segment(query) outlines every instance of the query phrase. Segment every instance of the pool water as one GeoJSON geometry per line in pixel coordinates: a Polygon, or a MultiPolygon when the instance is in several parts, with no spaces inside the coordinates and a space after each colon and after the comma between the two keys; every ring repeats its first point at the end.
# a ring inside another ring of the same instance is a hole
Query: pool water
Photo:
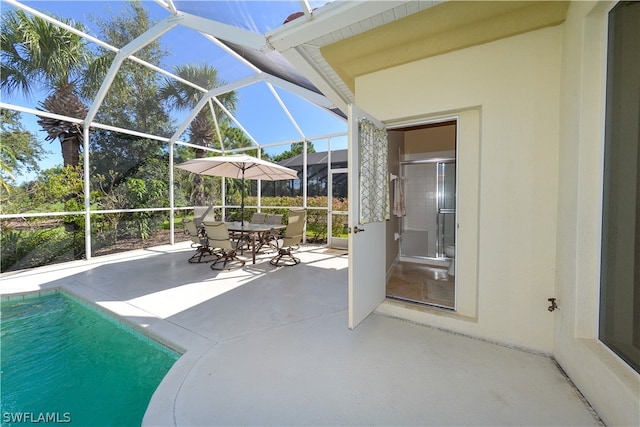
{"type": "Polygon", "coordinates": [[[174,352],[100,312],[75,300],[62,292],[18,300],[2,301],[0,319],[0,394],[2,425],[17,425],[34,422],[69,423],[76,426],[97,426],[102,425],[139,426],[154,390],[180,355],[174,352]]]}

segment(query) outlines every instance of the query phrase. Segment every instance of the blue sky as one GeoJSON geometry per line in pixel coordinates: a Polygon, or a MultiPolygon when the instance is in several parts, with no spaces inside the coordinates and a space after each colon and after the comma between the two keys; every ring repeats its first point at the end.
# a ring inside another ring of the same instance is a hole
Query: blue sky
{"type": "MultiPolygon", "coordinates": [[[[262,33],[279,25],[289,14],[299,10],[299,3],[295,0],[274,2],[254,1],[175,1],[178,8],[186,12],[218,20],[248,30],[262,33]]],[[[239,102],[235,116],[260,145],[301,139],[298,133],[264,83],[236,90],[239,102]]],[[[174,65],[192,63],[201,64],[205,62],[216,67],[224,81],[232,82],[253,74],[251,70],[196,32],[179,26],[158,39],[169,54],[160,66],[172,72],[174,65]]],[[[82,22],[87,26],[89,35],[98,36],[96,26],[93,22],[96,17],[100,19],[118,12],[127,5],[122,1],[23,1],[23,4],[42,12],[82,22]]],[[[304,133],[308,138],[346,131],[346,123],[329,113],[286,91],[276,88],[277,92],[304,133]]],[[[36,123],[37,118],[23,113],[23,122],[27,129],[37,134],[45,149],[51,153],[40,167],[46,168],[61,164],[60,144],[56,141],[49,143],[44,142],[45,135],[36,123]]],[[[35,108],[38,102],[46,99],[46,94],[37,93],[29,99],[2,97],[4,102],[35,108]]],[[[153,22],[167,17],[168,13],[153,1],[144,1],[153,22]]],[[[346,148],[346,137],[331,140],[332,149],[346,148]]],[[[326,141],[313,141],[317,151],[326,150],[326,141]]],[[[269,153],[276,154],[290,148],[285,146],[266,149],[269,153]]],[[[312,7],[323,5],[325,1],[310,1],[312,7]]],[[[179,120],[186,114],[177,112],[173,116],[179,120]]],[[[1,4],[3,12],[9,7],[5,2],[1,4]]],[[[18,177],[21,182],[31,177],[18,177]]]]}

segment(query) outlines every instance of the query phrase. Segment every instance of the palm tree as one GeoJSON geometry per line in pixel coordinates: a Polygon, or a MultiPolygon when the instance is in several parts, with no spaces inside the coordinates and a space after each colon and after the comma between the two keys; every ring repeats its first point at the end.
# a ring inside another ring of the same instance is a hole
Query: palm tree
{"type": "MultiPolygon", "coordinates": [[[[23,10],[5,12],[2,17],[2,29],[0,41],[1,51],[1,74],[0,88],[8,94],[19,92],[28,97],[35,90],[49,92],[44,102],[39,102],[39,110],[80,119],[85,118],[88,110],[77,94],[91,56],[84,40],[79,36],[71,33],[41,18],[28,16],[23,10]]],[[[41,116],[38,122],[47,133],[46,140],[51,141],[59,138],[62,148],[64,166],[77,166],[79,162],[79,151],[83,141],[82,125],[41,116]]],[[[82,26],[68,20],[61,21],[82,31],[82,26]]]]}
{"type": "MultiPolygon", "coordinates": [[[[160,97],[166,101],[170,106],[179,110],[188,110],[193,109],[203,96],[203,92],[191,86],[172,79],[166,79],[160,90],[160,97]]],[[[187,64],[175,67],[175,74],[181,78],[208,90],[221,86],[226,83],[219,78],[217,69],[207,64],[187,64]]],[[[211,109],[204,107],[189,125],[191,143],[203,146],[209,146],[213,144],[216,136],[211,109]]],[[[237,100],[236,92],[232,91],[216,97],[231,112],[235,111],[237,100]]],[[[218,105],[214,103],[214,112],[220,124],[230,121],[218,105]]],[[[206,150],[196,150],[196,157],[200,158],[205,156],[206,150]]]]}
{"type": "MultiPolygon", "coordinates": [[[[166,101],[170,106],[179,110],[188,110],[193,109],[204,95],[202,91],[176,80],[166,79],[160,90],[160,97],[166,101]]],[[[175,74],[183,79],[208,90],[221,86],[225,83],[219,78],[217,70],[208,64],[187,64],[175,67],[175,74]]],[[[213,115],[210,109],[205,107],[199,112],[189,125],[190,143],[206,147],[213,145],[216,137],[213,115]]],[[[202,177],[195,175],[194,180],[194,192],[193,197],[195,205],[202,205],[206,204],[202,177]]],[[[219,96],[220,102],[231,112],[235,111],[238,96],[232,91],[219,96]]],[[[218,105],[214,103],[214,112],[220,124],[230,121],[218,105]]],[[[201,158],[206,156],[206,150],[195,149],[195,158],[201,158]]]]}

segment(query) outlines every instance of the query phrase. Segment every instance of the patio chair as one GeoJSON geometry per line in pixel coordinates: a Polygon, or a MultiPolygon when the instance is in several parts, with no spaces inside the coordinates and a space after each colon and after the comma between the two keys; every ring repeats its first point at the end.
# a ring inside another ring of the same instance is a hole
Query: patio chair
{"type": "Polygon", "coordinates": [[[282,219],[283,215],[281,214],[267,214],[264,222],[267,224],[278,225],[282,224],[282,219]]]}
{"type": "Polygon", "coordinates": [[[266,214],[262,213],[254,213],[252,216],[250,223],[259,224],[265,223],[266,214]]]}
{"type": "Polygon", "coordinates": [[[192,242],[191,247],[197,250],[187,261],[191,263],[209,262],[213,259],[203,259],[206,255],[215,256],[212,250],[209,246],[207,237],[199,231],[194,222],[190,220],[183,220],[186,233],[189,235],[192,242]]]}
{"type": "MultiPolygon", "coordinates": [[[[259,249],[266,245],[269,246],[269,241],[280,238],[279,231],[272,229],[266,232],[260,233],[258,241],[259,249]]],[[[264,223],[268,225],[282,225],[282,214],[266,214],[264,223]]]]}
{"type": "MultiPolygon", "coordinates": [[[[246,233],[230,231],[230,236],[232,240],[236,240],[238,242],[236,248],[238,250],[243,254],[244,250],[251,250],[251,241],[246,233]]],[[[251,224],[264,224],[265,220],[266,214],[262,213],[254,213],[250,221],[251,224]]]]}
{"type": "Polygon", "coordinates": [[[270,242],[270,246],[279,254],[270,260],[270,264],[277,266],[292,266],[300,263],[300,259],[293,256],[292,252],[298,249],[302,240],[306,218],[306,210],[302,209],[289,209],[288,223],[281,238],[273,238],[270,242]]]}
{"type": "Polygon", "coordinates": [[[216,270],[221,270],[244,267],[245,261],[240,259],[236,256],[236,244],[230,238],[226,224],[223,222],[213,222],[205,221],[203,224],[210,247],[217,250],[216,253],[217,258],[211,265],[211,269],[216,270]]]}
{"type": "Polygon", "coordinates": [[[215,221],[215,217],[214,206],[212,205],[207,207],[203,206],[198,206],[194,207],[194,222],[197,227],[201,227],[204,221],[215,221]]]}

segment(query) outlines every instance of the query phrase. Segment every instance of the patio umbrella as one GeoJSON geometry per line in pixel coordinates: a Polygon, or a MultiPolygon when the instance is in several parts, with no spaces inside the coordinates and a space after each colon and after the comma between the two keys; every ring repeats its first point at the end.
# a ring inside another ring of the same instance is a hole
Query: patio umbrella
{"type": "Polygon", "coordinates": [[[257,179],[274,181],[279,180],[297,179],[297,171],[271,162],[247,155],[241,154],[238,155],[208,157],[195,159],[176,165],[178,168],[202,175],[229,177],[230,178],[242,178],[241,205],[241,212],[242,224],[244,221],[244,179],[257,179]]]}

